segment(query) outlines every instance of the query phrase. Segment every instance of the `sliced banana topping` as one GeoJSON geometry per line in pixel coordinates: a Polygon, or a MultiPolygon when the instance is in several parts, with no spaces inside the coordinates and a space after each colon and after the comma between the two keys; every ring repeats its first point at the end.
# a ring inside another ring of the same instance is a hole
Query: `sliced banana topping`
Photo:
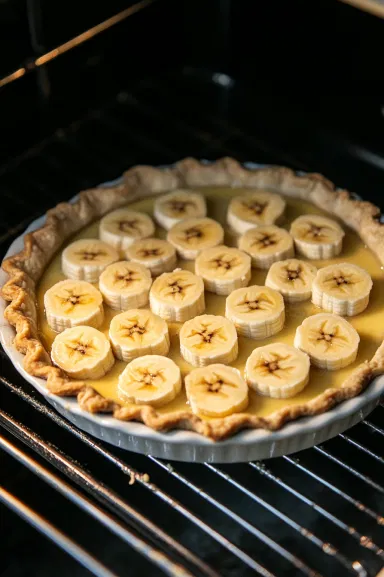
{"type": "Polygon", "coordinates": [[[145,355],[167,355],[169,349],[170,343],[167,323],[162,319],[148,310],[133,309],[122,313],[114,317],[111,322],[109,332],[109,336],[115,356],[122,361],[128,362],[137,357],[145,355]]]}
{"type": "Polygon", "coordinates": [[[237,358],[238,352],[238,342],[236,330],[232,322],[222,316],[210,315],[200,315],[186,322],[181,329],[179,334],[180,340],[180,350],[182,355],[186,361],[195,366],[205,366],[215,363],[221,363],[228,364],[237,358]]]}
{"type": "Polygon", "coordinates": [[[102,324],[104,318],[103,301],[101,293],[90,283],[83,281],[75,281],[69,279],[59,282],[52,286],[44,295],[44,306],[48,324],[55,332],[61,332],[68,328],[81,325],[85,325],[97,328],[102,324]]]}
{"type": "Polygon", "coordinates": [[[77,326],[65,330],[56,337],[53,343],[51,353],[52,361],[74,379],[99,379],[109,372],[114,363],[114,358],[109,341],[105,335],[101,332],[92,327],[86,326],[77,326]]]}
{"type": "Polygon", "coordinates": [[[325,310],[336,314],[348,316],[354,316],[365,310],[369,302],[369,296],[373,285],[371,277],[365,270],[358,266],[350,263],[340,263],[331,265],[323,268],[318,271],[313,283],[312,292],[312,302],[325,310]]]}
{"type": "Polygon", "coordinates": [[[228,319],[233,322],[238,333],[243,336],[255,339],[263,339],[271,336],[279,332],[283,328],[285,320],[285,313],[284,300],[280,293],[268,287],[254,285],[249,287],[235,290],[226,298],[226,310],[225,314],[228,319]]]}
{"type": "Polygon", "coordinates": [[[177,264],[177,260],[175,248],[168,242],[161,239],[149,238],[134,242],[126,251],[126,257],[132,261],[140,264],[148,268],[153,276],[157,276],[165,272],[169,272],[175,269],[177,264]]]}
{"type": "Polygon", "coordinates": [[[145,266],[129,261],[120,261],[107,267],[100,276],[99,287],[106,304],[116,310],[126,310],[145,306],[148,302],[148,295],[152,282],[151,273],[145,266]]]}
{"type": "Polygon", "coordinates": [[[297,328],[294,343],[295,346],[308,354],[313,365],[326,370],[338,370],[350,364],[355,361],[357,355],[360,338],[358,333],[350,323],[342,317],[328,313],[319,313],[305,319],[301,325],[297,328]]]}
{"type": "Polygon", "coordinates": [[[289,259],[272,264],[269,270],[265,281],[265,285],[281,293],[286,302],[299,302],[307,300],[311,298],[312,290],[312,285],[317,272],[316,267],[308,262],[296,259],[289,259]]]}
{"type": "Polygon", "coordinates": [[[188,218],[200,218],[205,217],[207,212],[205,199],[202,194],[188,190],[178,189],[167,194],[159,196],[155,201],[154,208],[154,215],[155,219],[161,226],[167,230],[179,222],[188,218]]]}
{"type": "Polygon", "coordinates": [[[155,232],[155,227],[153,221],[147,214],[122,208],[111,212],[101,219],[99,227],[99,233],[100,239],[119,250],[124,251],[136,240],[153,236],[155,232]]]}
{"type": "Polygon", "coordinates": [[[240,237],[238,247],[251,256],[253,268],[268,269],[274,262],[279,261],[294,255],[293,239],[287,231],[274,225],[269,225],[256,228],[250,229],[240,237]]]}
{"type": "Polygon", "coordinates": [[[181,375],[179,367],[170,359],[159,355],[147,355],[135,359],[129,363],[119,377],[118,386],[119,393],[124,400],[132,403],[139,404],[150,405],[154,407],[158,407],[170,402],[178,395],[181,390],[181,375]]]}
{"type": "Polygon", "coordinates": [[[247,286],[251,277],[251,261],[250,256],[238,249],[224,246],[220,246],[205,250],[197,257],[195,263],[195,270],[196,274],[202,277],[204,281],[205,289],[211,292],[221,295],[228,295],[234,290],[241,287],[247,286]]]}
{"type": "Polygon", "coordinates": [[[287,398],[292,397],[304,389],[309,380],[310,360],[307,354],[290,345],[279,343],[274,343],[262,347],[256,348],[247,360],[245,368],[245,377],[247,382],[250,387],[260,394],[275,398],[287,398]]]}
{"type": "Polygon", "coordinates": [[[194,369],[186,376],[185,381],[187,396],[192,412],[200,416],[215,417],[224,417],[243,410],[248,406],[248,388],[237,369],[221,364],[214,364],[207,367],[194,369]]]}
{"type": "Polygon", "coordinates": [[[232,199],[229,205],[227,215],[227,221],[236,234],[240,235],[255,227],[274,224],[280,218],[284,212],[286,203],[284,199],[277,194],[263,190],[255,190],[238,196],[232,199]]]}
{"type": "Polygon", "coordinates": [[[205,309],[204,284],[202,279],[191,272],[186,270],[177,269],[170,273],[165,273],[160,276],[154,281],[149,295],[151,310],[162,318],[168,321],[172,321],[183,322],[196,316],[202,313],[205,309]]]}
{"type": "Polygon", "coordinates": [[[76,280],[84,280],[91,283],[97,283],[101,272],[110,264],[118,260],[119,258],[118,252],[111,246],[97,239],[81,239],[72,243],[65,248],[62,253],[62,268],[63,272],[68,278],[76,280]]]}
{"type": "Polygon", "coordinates": [[[290,232],[293,238],[297,252],[305,256],[310,259],[329,259],[341,253],[344,234],[342,227],[335,221],[326,217],[318,215],[303,215],[294,220],[291,225],[290,232]]]}
{"type": "Polygon", "coordinates": [[[183,221],[173,226],[168,232],[167,239],[176,249],[180,257],[189,260],[193,260],[204,250],[214,247],[223,243],[224,233],[222,226],[217,222],[209,218],[191,218],[183,221]]]}

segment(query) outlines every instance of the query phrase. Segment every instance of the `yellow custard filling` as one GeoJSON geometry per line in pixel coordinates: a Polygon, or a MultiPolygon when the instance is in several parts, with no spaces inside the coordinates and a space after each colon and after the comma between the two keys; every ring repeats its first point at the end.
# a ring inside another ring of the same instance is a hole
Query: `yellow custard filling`
{"type": "MultiPolygon", "coordinates": [[[[372,276],[373,286],[368,307],[363,313],[348,319],[358,332],[361,338],[356,362],[338,371],[327,371],[311,367],[309,383],[304,390],[291,399],[275,399],[261,396],[250,389],[250,401],[247,412],[260,416],[266,416],[284,407],[304,403],[331,387],[339,387],[350,373],[363,361],[371,358],[383,340],[384,328],[384,277],[382,268],[377,258],[363,243],[359,236],[342,224],[345,234],[342,253],[331,260],[317,260],[312,263],[318,268],[339,262],[351,262],[363,268],[372,276]]],[[[267,339],[255,340],[239,336],[239,357],[231,364],[243,373],[246,361],[255,348],[274,342],[293,344],[296,329],[306,317],[322,310],[307,301],[293,304],[286,303],[286,319],[284,328],[281,332],[267,339]]],[[[57,282],[66,279],[61,269],[61,253],[57,253],[41,278],[37,291],[39,332],[45,346],[49,352],[56,334],[47,324],[44,309],[44,293],[57,282]]],[[[229,246],[235,246],[235,239],[227,232],[226,217],[227,207],[230,199],[244,191],[240,189],[226,188],[202,189],[206,197],[208,208],[208,216],[220,222],[226,231],[225,243],[229,246]]],[[[128,405],[118,394],[117,384],[120,373],[124,370],[126,363],[118,361],[107,375],[96,381],[86,381],[103,396],[128,405]]],[[[283,226],[288,229],[291,222],[300,215],[307,214],[328,215],[310,203],[286,197],[287,204],[283,226]]],[[[183,377],[193,369],[180,355],[178,334],[182,325],[178,323],[169,323],[169,330],[171,338],[171,348],[168,356],[176,362],[181,370],[183,377]]],[[[206,292],[206,314],[225,315],[225,297],[206,292]]],[[[189,410],[184,389],[174,401],[157,410],[166,413],[181,410],[189,410]]],[[[130,209],[153,215],[154,198],[148,198],[129,204],[130,209]]],[[[99,222],[95,222],[81,231],[63,247],[78,239],[97,237],[99,222]]],[[[105,305],[105,319],[101,329],[107,336],[111,319],[121,311],[114,311],[105,305]]],[[[268,271],[253,269],[250,284],[263,285],[268,271]]],[[[194,271],[194,261],[178,260],[178,267],[194,271]]],[[[166,231],[157,227],[156,236],[165,239],[166,231]]]]}

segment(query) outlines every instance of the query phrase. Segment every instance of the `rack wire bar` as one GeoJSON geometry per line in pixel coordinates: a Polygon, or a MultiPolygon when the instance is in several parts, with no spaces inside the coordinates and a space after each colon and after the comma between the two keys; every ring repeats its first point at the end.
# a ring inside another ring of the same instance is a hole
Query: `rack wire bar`
{"type": "Polygon", "coordinates": [[[384,429],[381,428],[376,425],[367,419],[366,418],[364,422],[363,420],[363,424],[369,427],[373,430],[381,435],[384,435],[384,429]]]}
{"type": "Polygon", "coordinates": [[[281,556],[303,574],[309,577],[314,577],[318,574],[314,571],[298,558],[270,538],[262,531],[251,524],[213,497],[196,485],[175,469],[178,465],[169,465],[154,457],[148,456],[151,460],[162,468],[166,470],[174,477],[205,500],[218,509],[257,538],[270,547],[273,551],[281,556]]]}
{"type": "MultiPolygon", "coordinates": [[[[0,421],[4,427],[30,446],[44,458],[49,453],[51,459],[53,458],[56,466],[74,481],[90,492],[93,497],[107,505],[113,512],[126,519],[131,518],[135,521],[135,529],[141,529],[146,535],[150,533],[171,549],[175,549],[183,558],[185,562],[192,562],[199,570],[203,574],[209,577],[219,577],[216,572],[177,542],[146,518],[136,511],[105,486],[100,483],[73,461],[69,459],[51,445],[46,443],[31,431],[0,410],[0,421]]],[[[47,470],[15,448],[5,439],[0,436],[0,446],[19,460],[33,472],[41,477],[69,499],[85,510],[106,526],[125,542],[150,559],[171,575],[178,573],[182,577],[192,577],[190,573],[174,563],[158,550],[148,545],[142,540],[138,538],[98,508],[89,500],[53,475],[47,470]]]]}
{"type": "Polygon", "coordinates": [[[42,66],[61,55],[91,39],[108,29],[123,21],[130,16],[138,12],[152,4],[156,0],[142,0],[118,13],[75,37],[52,50],[40,56],[23,67],[21,67],[4,77],[0,79],[0,88],[26,75],[38,67],[42,66]]]}
{"type": "MultiPolygon", "coordinates": [[[[205,466],[245,494],[251,499],[255,501],[274,515],[279,519],[294,529],[300,536],[304,537],[324,552],[332,554],[336,560],[349,570],[349,569],[353,569],[352,564],[345,556],[340,553],[329,544],[324,541],[298,523],[293,520],[275,507],[263,499],[240,483],[236,481],[233,476],[229,475],[219,468],[205,462],[205,466]]],[[[291,489],[288,486],[282,483],[283,487],[288,490],[291,489]]],[[[272,477],[274,481],[277,478],[272,477]]],[[[320,507],[316,510],[319,511],[320,507]]]]}
{"type": "MultiPolygon", "coordinates": [[[[265,476],[314,510],[327,520],[334,524],[345,533],[344,541],[348,537],[355,539],[359,545],[365,547],[374,553],[384,561],[384,552],[382,548],[373,542],[374,541],[362,534],[353,527],[344,522],[315,502],[299,492],[287,483],[272,473],[270,470],[259,463],[248,463],[251,467],[257,470],[260,474],[265,476]]],[[[354,565],[342,555],[339,559],[340,554],[335,547],[327,543],[320,543],[322,550],[332,555],[342,563],[350,567],[354,565]]],[[[302,533],[309,538],[315,536],[302,527],[302,533]]]]}
{"type": "Polygon", "coordinates": [[[56,528],[50,523],[9,492],[0,486],[0,501],[29,523],[36,529],[57,545],[97,577],[118,577],[118,574],[112,572],[95,558],[82,548],[78,544],[56,528]]]}
{"type": "MultiPolygon", "coordinates": [[[[122,524],[117,522],[109,515],[96,506],[88,499],[75,490],[67,483],[61,480],[39,464],[36,460],[29,457],[0,435],[0,447],[7,452],[46,482],[92,517],[100,522],[117,536],[124,541],[130,546],[157,565],[159,569],[169,575],[177,574],[181,577],[192,577],[192,574],[181,566],[173,562],[159,550],[154,548],[137,537],[125,528],[122,524]]],[[[210,571],[206,574],[213,577],[217,577],[217,573],[210,571]]]]}
{"type": "MultiPolygon", "coordinates": [[[[203,530],[224,547],[233,554],[263,577],[274,577],[274,575],[263,567],[239,548],[192,513],[174,498],[163,491],[154,484],[148,481],[143,481],[143,476],[138,473],[124,462],[87,435],[73,426],[62,418],[50,408],[44,405],[23,391],[22,398],[26,400],[35,408],[45,415],[49,417],[57,424],[65,428],[74,434],[91,448],[102,455],[119,468],[120,471],[132,478],[138,483],[142,485],[153,493],[203,530]]],[[[198,563],[207,576],[216,577],[216,572],[211,569],[202,561],[198,560],[198,563]]],[[[47,445],[45,449],[52,460],[51,446],[47,445]]],[[[15,390],[17,388],[10,383],[11,389],[15,390]]],[[[23,436],[22,439],[25,443],[27,438],[23,436]]]]}
{"type": "Polygon", "coordinates": [[[358,510],[364,513],[373,519],[377,523],[380,525],[384,525],[384,518],[376,512],[362,503],[360,500],[355,499],[344,491],[340,489],[330,482],[322,477],[318,475],[307,466],[304,466],[297,458],[290,456],[283,456],[282,458],[294,466],[326,487],[353,506],[358,510]]]}
{"type": "Polygon", "coordinates": [[[316,446],[312,448],[317,452],[323,455],[353,475],[361,480],[369,486],[379,492],[384,494],[384,486],[380,485],[374,481],[369,477],[360,472],[356,469],[335,456],[330,452],[322,446],[316,446]]]}
{"type": "Polygon", "coordinates": [[[351,438],[349,435],[345,434],[339,434],[339,437],[346,441],[348,443],[352,445],[365,453],[383,465],[384,465],[384,458],[376,454],[372,451],[357,441],[351,438]]]}

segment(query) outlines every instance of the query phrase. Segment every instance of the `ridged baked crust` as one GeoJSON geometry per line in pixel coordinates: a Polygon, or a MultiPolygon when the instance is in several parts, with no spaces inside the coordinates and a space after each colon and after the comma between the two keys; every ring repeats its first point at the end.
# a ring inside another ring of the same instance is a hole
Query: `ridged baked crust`
{"type": "Polygon", "coordinates": [[[46,379],[49,392],[61,396],[76,396],[82,409],[91,413],[111,413],[115,418],[126,421],[137,420],[156,430],[189,429],[216,440],[223,439],[244,428],[280,429],[285,423],[301,417],[323,413],[343,401],[361,393],[375,376],[384,373],[384,342],[378,349],[373,358],[360,365],[339,388],[330,388],[307,403],[282,409],[266,417],[259,417],[245,413],[232,415],[224,418],[205,421],[187,411],[163,414],[148,406],[125,407],[103,397],[85,383],[71,380],[57,367],[52,366],[50,358],[39,337],[35,299],[35,287],[50,260],[70,236],[111,210],[142,197],[157,194],[177,188],[207,186],[267,188],[295,198],[302,198],[335,215],[357,232],[384,265],[384,227],[378,219],[381,211],[370,203],[356,200],[345,190],[335,190],[334,185],[319,174],[298,175],[290,169],[282,167],[271,167],[249,170],[232,159],[226,157],[208,165],[188,157],[171,168],[161,169],[145,166],[134,167],[124,174],[124,183],[115,187],[91,189],[80,193],[77,202],[60,204],[48,212],[44,226],[26,235],[24,250],[3,262],[2,267],[9,277],[1,292],[4,299],[10,302],[5,311],[5,317],[16,330],[15,347],[25,356],[24,367],[29,374],[46,379]]]}

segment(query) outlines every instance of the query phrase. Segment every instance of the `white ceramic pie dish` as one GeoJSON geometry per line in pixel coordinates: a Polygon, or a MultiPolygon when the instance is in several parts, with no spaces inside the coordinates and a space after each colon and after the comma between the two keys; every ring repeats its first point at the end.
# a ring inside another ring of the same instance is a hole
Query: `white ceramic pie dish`
{"type": "MultiPolygon", "coordinates": [[[[384,375],[376,378],[361,395],[342,403],[324,414],[304,418],[288,424],[278,431],[273,432],[264,430],[245,430],[224,441],[215,442],[193,432],[178,430],[162,433],[157,432],[138,422],[123,422],[108,416],[93,414],[81,410],[75,399],[58,397],[48,392],[44,380],[29,375],[23,368],[23,355],[17,351],[13,345],[15,331],[4,318],[5,302],[0,297],[0,341],[11,361],[20,374],[29,382],[65,417],[77,426],[98,438],[125,449],[166,459],[193,462],[236,462],[270,458],[299,451],[332,438],[360,421],[374,409],[384,391],[384,375]]],[[[24,234],[42,226],[45,216],[33,222],[23,234],[14,241],[7,252],[6,257],[19,252],[23,247],[24,234]]],[[[7,279],[7,275],[0,269],[0,287],[7,279]]],[[[247,165],[253,168],[259,165],[247,165]]]]}

